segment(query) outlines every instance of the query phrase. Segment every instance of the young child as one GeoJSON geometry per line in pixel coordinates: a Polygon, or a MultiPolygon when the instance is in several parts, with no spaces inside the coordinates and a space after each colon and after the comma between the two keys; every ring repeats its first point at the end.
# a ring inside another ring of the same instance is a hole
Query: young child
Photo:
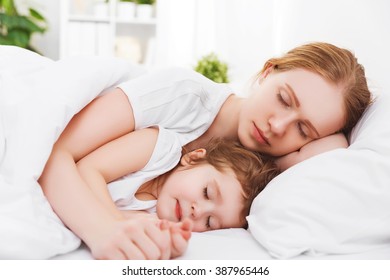
{"type": "MultiPolygon", "coordinates": [[[[274,161],[264,158],[242,147],[238,142],[220,139],[213,139],[204,147],[184,154],[179,163],[173,170],[153,178],[149,178],[150,163],[141,170],[108,184],[109,191],[117,207],[126,213],[125,216],[130,220],[142,210],[151,214],[141,216],[145,218],[152,218],[152,213],[156,213],[159,219],[182,224],[172,224],[168,227],[182,235],[183,239],[172,238],[171,257],[175,257],[183,253],[187,245],[191,230],[198,232],[227,228],[247,228],[246,217],[249,213],[250,206],[253,200],[272,178],[276,176],[279,172],[274,161]]],[[[81,167],[80,173],[88,183],[88,174],[84,174],[81,167]]],[[[138,249],[144,252],[148,250],[147,246],[138,249]]],[[[111,207],[110,202],[106,201],[107,207],[111,207]]],[[[153,133],[158,133],[155,128],[153,133]]]]}
{"type": "Polygon", "coordinates": [[[155,178],[149,179],[144,176],[146,168],[108,184],[108,187],[117,207],[122,210],[142,210],[152,213],[156,213],[159,219],[164,219],[175,222],[179,222],[188,217],[193,223],[193,231],[199,232],[224,228],[247,228],[246,220],[252,200],[265,187],[267,183],[279,173],[274,161],[260,157],[244,148],[237,142],[220,139],[213,139],[204,147],[184,154],[176,167],[172,170],[155,178]]]}

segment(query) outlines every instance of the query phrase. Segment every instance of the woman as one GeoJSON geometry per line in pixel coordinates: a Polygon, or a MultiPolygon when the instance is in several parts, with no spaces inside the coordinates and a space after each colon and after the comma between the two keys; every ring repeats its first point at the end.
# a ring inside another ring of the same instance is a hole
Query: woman
{"type": "Polygon", "coordinates": [[[235,95],[224,85],[215,84],[198,74],[183,70],[171,70],[143,76],[120,85],[112,92],[94,100],[73,118],[55,145],[39,182],[52,207],[68,227],[74,231],[91,249],[93,255],[98,258],[108,256],[113,251],[121,251],[126,258],[129,245],[145,240],[159,249],[158,258],[165,259],[170,257],[170,244],[171,236],[168,229],[159,231],[154,229],[153,237],[149,235],[151,224],[143,221],[137,224],[136,219],[128,220],[115,208],[107,190],[107,183],[142,169],[153,155],[155,146],[163,147],[162,143],[169,144],[161,173],[171,170],[179,160],[182,146],[191,151],[202,147],[212,138],[226,138],[240,141],[246,148],[274,156],[289,155],[279,159],[280,167],[284,169],[318,152],[337,147],[345,147],[347,141],[336,132],[349,133],[371,101],[371,95],[368,89],[363,69],[351,52],[326,43],[314,43],[295,48],[282,57],[268,60],[254,81],[250,97],[242,98],[235,95]],[[157,126],[160,132],[158,136],[154,136],[141,128],[157,126]],[[94,160],[89,165],[77,166],[81,159],[91,156],[94,160]],[[311,142],[308,154],[302,147],[311,142]],[[319,146],[314,140],[321,139],[319,146]],[[164,137],[160,137],[162,131],[166,132],[164,137]]]}

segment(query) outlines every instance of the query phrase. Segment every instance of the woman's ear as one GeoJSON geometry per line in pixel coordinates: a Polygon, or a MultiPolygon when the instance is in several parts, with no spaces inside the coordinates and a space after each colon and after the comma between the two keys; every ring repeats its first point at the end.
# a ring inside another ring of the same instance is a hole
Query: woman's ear
{"type": "Polygon", "coordinates": [[[198,159],[204,158],[206,155],[206,150],[207,149],[201,148],[193,151],[189,152],[182,156],[180,163],[182,166],[186,166],[191,164],[194,161],[198,159]]]}

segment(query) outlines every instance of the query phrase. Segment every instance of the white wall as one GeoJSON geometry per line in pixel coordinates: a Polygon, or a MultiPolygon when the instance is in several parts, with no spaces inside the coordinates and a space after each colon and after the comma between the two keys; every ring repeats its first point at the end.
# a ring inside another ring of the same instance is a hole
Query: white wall
{"type": "Polygon", "coordinates": [[[310,41],[326,41],[351,50],[355,53],[359,60],[365,67],[367,75],[371,83],[372,88],[383,87],[390,89],[390,85],[388,77],[388,73],[390,73],[390,2],[386,0],[331,0],[321,1],[299,0],[290,1],[288,0],[276,0],[275,8],[279,11],[275,14],[277,25],[276,51],[285,51],[297,45],[310,41]]]}
{"type": "Polygon", "coordinates": [[[159,20],[157,44],[157,64],[161,66],[174,65],[188,67],[193,67],[198,59],[212,51],[216,53],[220,58],[228,63],[231,80],[240,86],[259,70],[264,61],[273,51],[273,2],[268,0],[176,0],[159,0],[159,20]]]}
{"type": "MultiPolygon", "coordinates": [[[[390,47],[390,1],[384,0],[268,0],[158,0],[161,21],[158,26],[157,55],[157,62],[159,66],[178,65],[192,67],[200,57],[210,51],[214,51],[229,64],[231,77],[234,83],[241,85],[253,74],[260,69],[267,58],[308,41],[327,41],[353,50],[365,67],[373,85],[390,88],[387,76],[390,71],[390,61],[388,51],[390,47]]],[[[35,4],[48,20],[51,28],[44,36],[34,38],[34,45],[46,55],[54,59],[58,58],[59,0],[17,0],[35,4]]]]}
{"type": "Polygon", "coordinates": [[[162,15],[164,23],[158,40],[160,65],[171,65],[192,66],[200,56],[214,50],[224,60],[228,62],[232,80],[239,86],[243,85],[250,76],[260,69],[266,59],[303,43],[314,41],[326,41],[353,50],[365,68],[372,85],[381,87],[388,82],[387,75],[390,71],[390,63],[383,63],[389,60],[388,50],[390,49],[390,2],[386,0],[320,0],[316,1],[308,0],[206,0],[160,0],[165,6],[162,15]]]}
{"type": "Polygon", "coordinates": [[[217,0],[218,5],[225,8],[218,10],[217,16],[217,30],[216,35],[217,41],[216,48],[216,52],[226,59],[229,65],[229,73],[234,82],[240,87],[244,85],[247,80],[260,70],[265,62],[274,52],[274,35],[275,35],[273,23],[273,1],[265,0],[233,0],[227,1],[221,0],[217,0]]]}

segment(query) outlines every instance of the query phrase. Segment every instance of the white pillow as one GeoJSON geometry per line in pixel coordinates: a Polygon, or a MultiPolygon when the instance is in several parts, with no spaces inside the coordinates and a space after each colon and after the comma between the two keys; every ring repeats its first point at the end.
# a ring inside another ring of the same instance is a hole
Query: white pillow
{"type": "Polygon", "coordinates": [[[390,244],[390,126],[388,122],[390,118],[390,97],[383,95],[370,107],[352,133],[351,138],[351,146],[347,149],[339,149],[318,155],[291,168],[274,179],[254,201],[248,219],[250,231],[258,242],[267,249],[272,256],[278,258],[290,258],[304,253],[312,255],[331,254],[351,254],[376,249],[390,244]]]}

